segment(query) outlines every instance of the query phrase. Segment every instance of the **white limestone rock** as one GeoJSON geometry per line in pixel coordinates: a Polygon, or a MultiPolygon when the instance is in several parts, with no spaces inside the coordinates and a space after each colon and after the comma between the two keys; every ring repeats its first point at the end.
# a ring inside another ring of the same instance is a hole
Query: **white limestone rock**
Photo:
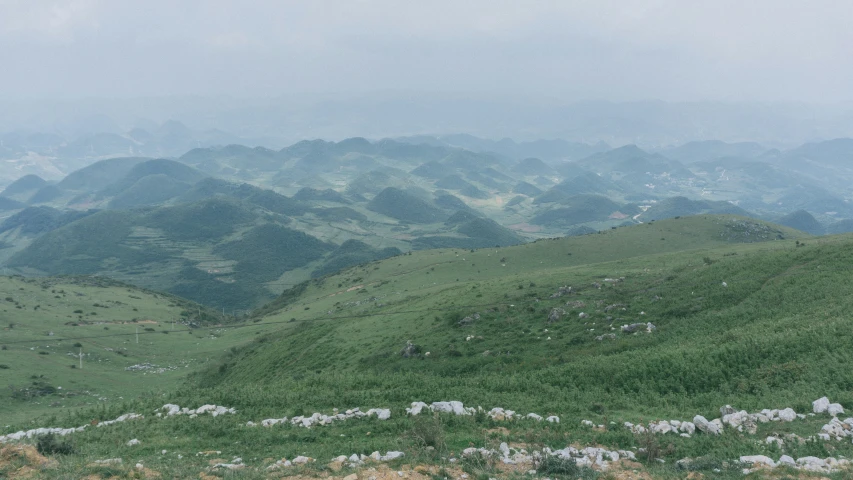
{"type": "Polygon", "coordinates": [[[694,418],[692,423],[701,431],[708,434],[719,435],[722,431],[719,425],[713,422],[709,422],[706,418],[700,415],[696,415],[694,418]]]}
{"type": "Polygon", "coordinates": [[[833,403],[828,405],[827,409],[827,413],[834,417],[844,413],[844,409],[841,404],[835,403],[833,403]]]}
{"type": "Polygon", "coordinates": [[[794,421],[797,417],[796,413],[793,409],[789,408],[785,408],[784,410],[779,411],[778,415],[780,420],[785,422],[789,422],[794,421]]]}
{"type": "Polygon", "coordinates": [[[756,465],[765,465],[774,468],[778,465],[770,458],[766,456],[762,455],[754,455],[752,456],[740,456],[740,463],[746,463],[756,465]]]}
{"type": "Polygon", "coordinates": [[[813,408],[813,413],[822,413],[826,412],[830,404],[829,399],[825,396],[821,398],[812,402],[813,408]]]}

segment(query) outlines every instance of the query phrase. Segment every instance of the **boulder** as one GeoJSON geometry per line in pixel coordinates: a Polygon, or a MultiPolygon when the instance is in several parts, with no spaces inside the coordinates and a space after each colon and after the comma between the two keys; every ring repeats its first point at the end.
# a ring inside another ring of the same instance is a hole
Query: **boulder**
{"type": "MultiPolygon", "coordinates": [[[[749,416],[748,412],[744,411],[740,411],[738,412],[733,412],[724,414],[722,418],[722,422],[736,428],[740,427],[748,418],[749,416]]],[[[723,411],[723,409],[720,410],[723,411]]]]}
{"type": "Polygon", "coordinates": [[[660,434],[664,434],[668,433],[673,430],[670,424],[665,421],[662,421],[658,423],[649,423],[649,430],[653,433],[660,434]]]}
{"type": "Polygon", "coordinates": [[[376,415],[379,420],[386,420],[390,418],[391,414],[390,409],[370,409],[367,413],[368,416],[372,415],[376,415]]]}
{"type": "Polygon", "coordinates": [[[797,414],[794,410],[790,408],[786,408],[786,409],[779,411],[778,415],[780,420],[785,422],[789,422],[793,421],[797,418],[797,414]]]}
{"type": "Polygon", "coordinates": [[[621,331],[625,333],[632,333],[639,332],[645,330],[648,334],[656,330],[656,326],[649,322],[646,323],[637,323],[626,325],[621,326],[621,331]]]}
{"type": "Polygon", "coordinates": [[[826,462],[818,457],[808,456],[806,457],[802,457],[797,459],[796,463],[805,467],[816,467],[821,468],[826,466],[826,462]]]}
{"type": "Polygon", "coordinates": [[[411,402],[411,408],[406,408],[407,414],[412,415],[416,415],[420,414],[421,410],[425,408],[429,408],[427,404],[423,402],[411,402]]]}
{"type": "Polygon", "coordinates": [[[777,466],[776,462],[769,458],[763,455],[753,455],[751,456],[741,456],[739,460],[742,463],[746,463],[751,464],[755,466],[765,465],[774,468],[777,466]]]}
{"type": "Polygon", "coordinates": [[[836,403],[831,403],[833,404],[829,404],[826,411],[831,415],[834,417],[844,413],[844,409],[840,404],[836,403]]]}
{"type": "Polygon", "coordinates": [[[468,415],[473,413],[473,409],[466,409],[462,402],[456,401],[451,401],[447,402],[435,402],[430,405],[430,409],[435,412],[446,413],[452,413],[456,415],[468,415]]]}
{"type": "Polygon", "coordinates": [[[826,412],[830,404],[829,399],[825,396],[821,398],[812,402],[813,408],[814,413],[822,413],[826,412]]]}
{"type": "Polygon", "coordinates": [[[696,415],[694,418],[692,423],[694,424],[696,428],[703,432],[708,434],[719,435],[722,431],[721,427],[717,424],[709,421],[704,417],[700,415],[696,415]]]}
{"type": "Polygon", "coordinates": [[[404,457],[406,455],[402,452],[398,451],[389,451],[385,454],[387,455],[380,456],[380,461],[390,461],[395,459],[404,457]]]}

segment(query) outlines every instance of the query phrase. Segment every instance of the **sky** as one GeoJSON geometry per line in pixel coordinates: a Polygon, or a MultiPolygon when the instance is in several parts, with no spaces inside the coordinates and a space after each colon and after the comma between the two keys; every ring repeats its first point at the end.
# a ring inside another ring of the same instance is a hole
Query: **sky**
{"type": "Polygon", "coordinates": [[[180,95],[227,95],[247,97],[311,94],[355,95],[381,91],[438,92],[559,99],[563,100],[772,101],[828,103],[853,100],[853,28],[853,0],[564,0],[560,1],[532,0],[304,0],[0,0],[0,98],[138,97],[180,95]]]}

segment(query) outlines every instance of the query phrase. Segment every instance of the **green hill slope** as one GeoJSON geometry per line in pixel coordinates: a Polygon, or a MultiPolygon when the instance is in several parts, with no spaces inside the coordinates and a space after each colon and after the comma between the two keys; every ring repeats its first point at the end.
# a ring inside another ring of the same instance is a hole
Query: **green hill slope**
{"type": "Polygon", "coordinates": [[[189,183],[181,182],[166,174],[153,174],[141,178],[129,187],[118,191],[109,203],[109,208],[129,208],[150,205],[156,205],[165,202],[182,194],[190,187],[189,183]]]}
{"type": "MultiPolygon", "coordinates": [[[[0,394],[0,414],[7,423],[28,420],[39,414],[51,415],[77,407],[98,405],[120,405],[124,399],[174,389],[188,369],[194,369],[204,364],[207,357],[221,350],[223,344],[206,338],[206,331],[197,331],[190,335],[186,334],[188,323],[199,327],[224,321],[220,314],[178,297],[146,290],[104,278],[66,277],[27,279],[20,277],[0,277],[0,291],[4,292],[0,307],[4,318],[0,335],[0,357],[4,386],[0,394]],[[126,367],[150,364],[135,370],[126,367]],[[83,354],[82,371],[79,356],[80,350],[83,354]]],[[[223,340],[243,341],[247,336],[225,334],[223,340]]]]}
{"type": "Polygon", "coordinates": [[[798,210],[782,217],[778,221],[779,224],[815,235],[820,235],[824,233],[825,229],[811,214],[804,210],[798,210]]]}
{"type": "Polygon", "coordinates": [[[0,196],[9,197],[13,197],[17,195],[23,194],[37,190],[47,185],[46,181],[37,175],[31,174],[22,177],[9,184],[0,194],[0,196]]]}
{"type": "Polygon", "coordinates": [[[746,211],[728,202],[716,201],[691,200],[684,197],[672,197],[661,201],[642,213],[639,218],[642,221],[651,221],[690,215],[707,214],[726,214],[747,215],[746,211]]]}
{"type": "Polygon", "coordinates": [[[459,210],[444,222],[445,228],[435,235],[425,235],[412,240],[412,249],[449,248],[473,249],[488,247],[502,247],[524,243],[525,239],[509,229],[500,225],[491,219],[483,218],[476,213],[469,210],[459,210]]]}
{"type": "Polygon", "coordinates": [[[37,207],[29,207],[5,219],[0,226],[0,234],[20,227],[20,233],[24,235],[31,236],[39,235],[48,232],[86,216],[95,212],[93,211],[82,212],[80,211],[61,211],[50,207],[42,206],[37,207]]]}
{"type": "Polygon", "coordinates": [[[255,279],[250,286],[234,282],[234,262],[213,252],[216,246],[233,240],[229,235],[251,228],[260,217],[250,206],[224,198],[213,198],[194,203],[143,210],[104,210],[55,228],[55,222],[62,222],[64,218],[38,211],[31,228],[53,228],[8,259],[7,265],[25,272],[47,274],[92,274],[107,275],[147,287],[170,291],[216,307],[249,308],[270,295],[257,285],[263,281],[255,279]],[[38,227],[45,222],[47,227],[38,227]]]}
{"type": "MultiPolygon", "coordinates": [[[[600,295],[589,286],[594,282],[602,283],[603,278],[624,276],[624,265],[637,265],[671,273],[673,261],[685,275],[693,269],[683,267],[692,261],[697,268],[704,265],[702,253],[678,254],[671,253],[728,246],[714,255],[719,258],[746,243],[755,242],[792,249],[792,245],[776,240],[804,238],[797,231],[764,222],[733,216],[698,216],[606,231],[600,234],[541,241],[502,249],[460,250],[431,250],[351,269],[309,287],[297,298],[286,297],[294,309],[286,313],[271,315],[270,320],[282,317],[313,318],[311,313],[300,314],[301,306],[311,306],[310,311],[329,310],[341,316],[378,311],[373,305],[362,308],[341,307],[356,299],[385,296],[399,300],[384,302],[381,316],[336,323],[323,322],[304,324],[299,328],[319,329],[332,335],[341,330],[353,334],[353,329],[363,328],[362,345],[357,352],[341,348],[340,353],[347,352],[345,361],[328,349],[343,340],[325,340],[314,347],[323,350],[310,355],[301,350],[271,348],[266,352],[294,368],[311,368],[319,363],[358,368],[373,355],[393,350],[402,337],[411,338],[436,334],[432,329],[449,334],[455,331],[443,323],[435,324],[429,311],[441,312],[447,310],[466,315],[488,308],[506,312],[506,304],[518,302],[522,306],[517,312],[522,315],[535,299],[545,299],[563,283],[578,283],[587,294],[600,295]],[[377,337],[368,341],[374,327],[398,331],[399,335],[377,337]],[[561,280],[575,275],[587,268],[583,283],[561,280]],[[419,313],[393,315],[395,310],[413,310],[419,313]],[[673,256],[668,269],[666,255],[673,256]],[[530,282],[538,285],[530,292],[530,282]]],[[[260,372],[264,370],[263,363],[254,360],[240,363],[238,367],[260,372]]],[[[531,313],[545,311],[544,321],[550,308],[536,305],[531,313]]],[[[726,260],[733,269],[741,259],[726,260]]],[[[244,370],[234,378],[247,378],[244,370]]],[[[446,344],[436,341],[434,350],[446,344]]],[[[635,311],[630,320],[639,320],[635,311]]],[[[452,355],[441,362],[452,362],[452,355]]]]}
{"type": "Polygon", "coordinates": [[[134,166],[149,159],[140,157],[123,157],[99,161],[93,164],[73,172],[56,185],[64,190],[81,191],[85,191],[92,192],[101,190],[118,179],[128,174],[134,166]]]}
{"type": "Polygon", "coordinates": [[[610,215],[619,212],[624,216],[633,213],[631,207],[620,205],[605,197],[597,195],[577,195],[562,199],[559,207],[543,211],[532,218],[530,222],[534,224],[566,226],[595,221],[607,220],[610,215]]]}
{"type": "Polygon", "coordinates": [[[49,203],[61,197],[64,193],[62,189],[55,185],[47,185],[36,191],[27,201],[28,204],[32,204],[49,203]]]}
{"type": "MultiPolygon", "coordinates": [[[[709,478],[742,479],[745,466],[735,463],[740,455],[847,457],[853,453],[850,442],[787,441],[781,446],[765,442],[766,436],[814,435],[829,418],[826,414],[783,422],[757,423],[754,434],[727,426],[719,437],[699,432],[689,436],[632,434],[623,424],[665,419],[719,418],[723,404],[753,412],[791,407],[798,413],[811,412],[811,401],[825,395],[846,406],[853,404],[853,362],[848,354],[853,342],[846,311],[853,308],[846,265],[853,259],[853,236],[812,238],[779,226],[740,217],[711,215],[660,221],[581,237],[547,240],[501,249],[424,251],[359,266],[300,285],[266,308],[252,325],[277,329],[228,352],[173,395],[129,403],[124,411],[151,411],[166,401],[192,407],[212,403],[236,408],[237,413],[223,418],[147,418],[136,423],[74,434],[82,458],[61,464],[90,473],[91,460],[115,451],[175,478],[210,471],[208,459],[174,454],[219,449],[222,457],[243,456],[245,474],[263,477],[274,458],[309,455],[318,461],[297,471],[305,475],[323,474],[334,455],[401,449],[406,464],[456,468],[447,458],[458,458],[459,468],[470,475],[510,476],[501,466],[464,460],[457,453],[470,446],[497,449],[501,442],[529,449],[596,446],[633,451],[645,464],[623,464],[625,474],[676,480],[693,469],[709,478]],[[560,423],[491,419],[484,414],[407,416],[403,409],[415,401],[431,402],[458,399],[468,405],[560,416],[560,423]],[[390,420],[352,419],[307,429],[287,424],[271,427],[247,426],[267,418],[291,417],[354,407],[391,409],[390,420]],[[129,438],[139,438],[142,446],[122,448],[129,438]],[[655,448],[653,458],[643,459],[640,448],[655,448]],[[642,323],[643,330],[625,331],[621,326],[642,323]],[[581,419],[602,427],[586,427],[581,419]]],[[[566,469],[577,478],[607,478],[624,472],[615,464],[605,475],[566,469]]],[[[540,475],[553,474],[552,467],[534,464],[540,475]]],[[[112,409],[94,418],[111,418],[121,410],[112,409]]],[[[94,412],[65,421],[72,426],[94,412]]],[[[842,472],[826,476],[834,480],[845,478],[842,472]]]]}
{"type": "MultiPolygon", "coordinates": [[[[165,177],[171,180],[171,183],[193,184],[203,179],[206,175],[191,167],[176,161],[164,159],[154,159],[135,164],[125,175],[103,189],[101,194],[105,196],[113,196],[126,191],[134,186],[137,182],[150,176],[161,179],[165,177]]],[[[149,181],[145,186],[149,188],[155,186],[149,181]]],[[[165,188],[169,187],[168,183],[165,188]]]]}
{"type": "Polygon", "coordinates": [[[447,217],[442,211],[423,200],[413,195],[396,188],[388,187],[375,196],[367,205],[367,208],[371,210],[404,222],[417,223],[434,223],[442,221],[447,217]]]}

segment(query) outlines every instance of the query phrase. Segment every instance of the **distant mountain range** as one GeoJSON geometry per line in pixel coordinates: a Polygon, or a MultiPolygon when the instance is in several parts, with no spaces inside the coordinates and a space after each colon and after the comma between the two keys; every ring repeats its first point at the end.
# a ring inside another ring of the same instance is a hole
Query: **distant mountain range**
{"type": "MultiPolygon", "coordinates": [[[[808,144],[786,151],[766,149],[755,143],[696,142],[654,152],[630,145],[615,148],[562,141],[521,142],[484,140],[465,135],[423,136],[377,140],[352,138],[337,142],[318,140],[302,141],[278,150],[240,145],[193,148],[176,157],[122,156],[96,161],[55,180],[28,173],[9,183],[0,195],[0,210],[5,215],[0,227],[0,262],[23,274],[98,274],[174,293],[214,306],[253,308],[294,284],[354,265],[422,249],[472,249],[520,244],[534,239],[586,234],[633,224],[689,215],[722,213],[758,217],[815,234],[853,231],[853,210],[849,202],[853,180],[853,140],[844,139],[808,144]]],[[[148,139],[178,148],[189,131],[173,123],[148,139]]],[[[149,137],[135,132],[140,142],[149,137]]]]}

